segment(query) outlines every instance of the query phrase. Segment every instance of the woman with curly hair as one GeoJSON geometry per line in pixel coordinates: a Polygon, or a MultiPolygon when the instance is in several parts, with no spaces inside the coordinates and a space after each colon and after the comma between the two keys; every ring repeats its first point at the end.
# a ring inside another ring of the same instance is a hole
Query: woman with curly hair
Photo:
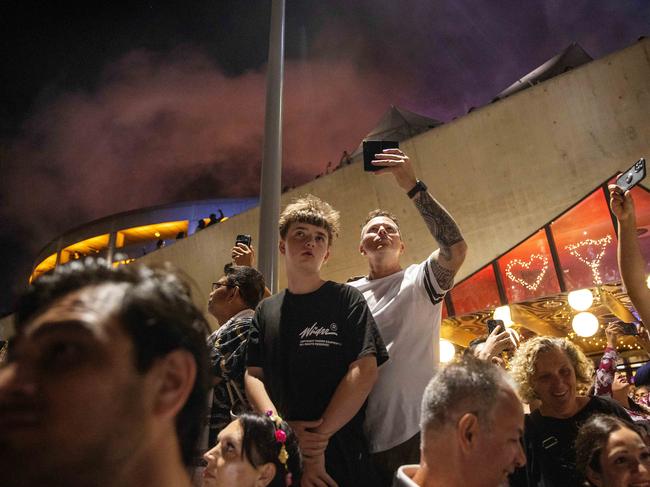
{"type": "Polygon", "coordinates": [[[600,487],[615,487],[632,485],[637,486],[650,486],[650,451],[644,441],[641,431],[636,427],[628,424],[615,417],[603,415],[593,415],[581,428],[576,441],[577,468],[585,480],[585,484],[600,487]]]}
{"type": "Polygon", "coordinates": [[[216,446],[203,455],[208,464],[204,471],[203,487],[228,487],[232,486],[243,487],[283,487],[300,485],[300,478],[302,471],[302,458],[296,437],[288,424],[279,417],[270,412],[265,415],[253,413],[243,413],[219,433],[216,446]]]}
{"type": "Polygon", "coordinates": [[[576,470],[574,445],[580,426],[591,416],[598,413],[610,414],[631,421],[624,409],[615,402],[599,397],[589,397],[583,394],[591,385],[594,368],[591,362],[577,346],[566,338],[536,337],[524,343],[516,352],[511,362],[511,373],[518,385],[521,398],[526,401],[539,400],[540,408],[525,417],[524,444],[528,463],[513,475],[512,485],[539,486],[566,486],[579,485],[580,477],[576,470]]]}

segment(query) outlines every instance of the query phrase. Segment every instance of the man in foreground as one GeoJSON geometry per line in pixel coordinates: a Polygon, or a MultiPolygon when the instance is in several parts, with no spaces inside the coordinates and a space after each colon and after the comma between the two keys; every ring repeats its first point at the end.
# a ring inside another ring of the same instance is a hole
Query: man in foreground
{"type": "Polygon", "coordinates": [[[421,423],[422,440],[420,461],[419,465],[402,466],[398,470],[394,486],[399,487],[417,486],[422,487],[496,487],[507,484],[507,476],[526,462],[521,442],[524,424],[523,410],[511,380],[502,369],[491,364],[468,356],[461,362],[450,364],[438,371],[427,387],[422,400],[421,423]]]}
{"type": "Polygon", "coordinates": [[[399,260],[405,248],[397,217],[381,209],[371,212],[362,230],[359,251],[368,259],[368,276],[349,283],[363,293],[392,358],[379,369],[379,378],[368,399],[365,426],[374,462],[381,475],[382,485],[390,485],[394,473],[399,465],[416,462],[419,456],[419,410],[422,394],[439,361],[439,337],[443,296],[453,286],[453,278],[465,259],[467,246],[457,224],[445,209],[431,195],[424,184],[416,178],[409,159],[400,149],[387,149],[376,155],[375,165],[386,167],[376,174],[390,173],[414,204],[439,248],[421,263],[402,268],[399,260]]]}
{"type": "Polygon", "coordinates": [[[338,233],[338,213],[328,204],[312,195],[288,205],[280,217],[280,253],[284,256],[288,285],[287,289],[263,301],[256,310],[248,351],[246,381],[246,392],[253,407],[260,412],[275,411],[291,424],[298,437],[305,459],[301,486],[376,486],[371,474],[367,446],[363,433],[364,403],[377,377],[377,367],[386,360],[387,354],[371,314],[361,293],[349,286],[323,280],[320,276],[320,268],[328,258],[333,237],[338,233]]]}
{"type": "Polygon", "coordinates": [[[72,263],[52,275],[40,278],[20,301],[15,314],[16,334],[8,362],[0,371],[0,483],[4,486],[127,487],[138,486],[188,487],[191,483],[186,467],[191,461],[204,415],[207,385],[206,323],[201,313],[191,302],[186,285],[170,272],[135,265],[111,268],[100,262],[72,263]]]}

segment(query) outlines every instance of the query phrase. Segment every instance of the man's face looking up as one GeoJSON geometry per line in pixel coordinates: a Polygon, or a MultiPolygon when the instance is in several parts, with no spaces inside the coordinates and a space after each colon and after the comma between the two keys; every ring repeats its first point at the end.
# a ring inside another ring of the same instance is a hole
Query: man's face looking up
{"type": "Polygon", "coordinates": [[[364,227],[361,234],[360,251],[362,254],[371,257],[380,256],[385,259],[394,259],[398,260],[404,249],[404,247],[398,227],[393,220],[385,216],[377,216],[369,221],[364,227]]]}

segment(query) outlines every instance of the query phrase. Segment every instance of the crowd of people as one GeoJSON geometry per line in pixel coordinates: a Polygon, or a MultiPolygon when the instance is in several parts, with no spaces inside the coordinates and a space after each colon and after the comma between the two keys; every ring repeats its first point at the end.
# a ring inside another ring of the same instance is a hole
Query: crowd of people
{"type": "MultiPolygon", "coordinates": [[[[225,267],[212,285],[207,308],[220,324],[214,333],[191,300],[187,284],[171,269],[132,265],[114,268],[99,260],[77,261],[35,281],[18,303],[15,314],[16,331],[0,371],[0,486],[256,487],[300,485],[305,487],[388,486],[650,486],[649,418],[650,365],[642,367],[634,378],[615,372],[620,324],[607,326],[607,347],[597,368],[570,339],[539,336],[520,342],[516,333],[500,326],[470,345],[464,355],[446,366],[437,366],[442,302],[464,260],[468,248],[454,219],[417,178],[405,152],[389,148],[376,156],[377,174],[390,174],[411,201],[431,234],[431,253],[424,261],[402,267],[405,240],[396,215],[374,209],[362,226],[358,251],[368,261],[367,275],[340,284],[320,276],[339,231],[339,214],[328,203],[310,195],[288,204],[279,218],[279,252],[283,256],[288,288],[272,296],[256,266],[253,246],[237,242],[225,267]]],[[[630,195],[611,186],[611,208],[619,227],[619,264],[624,284],[641,318],[650,317],[650,296],[637,239],[634,206],[630,195]]]]}

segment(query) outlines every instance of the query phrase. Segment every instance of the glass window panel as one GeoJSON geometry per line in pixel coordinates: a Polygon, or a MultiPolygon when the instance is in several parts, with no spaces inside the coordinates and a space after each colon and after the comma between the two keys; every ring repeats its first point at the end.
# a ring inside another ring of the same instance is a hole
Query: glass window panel
{"type": "Polygon", "coordinates": [[[566,287],[568,291],[596,286],[603,283],[619,282],[620,278],[616,257],[616,236],[608,207],[608,203],[602,190],[599,188],[588,197],[551,224],[551,228],[555,242],[566,287]]]}
{"type": "Polygon", "coordinates": [[[560,290],[544,229],[541,229],[528,239],[503,256],[497,261],[506,292],[507,299],[510,303],[523,301],[538,297],[559,293],[560,290]]]}
{"type": "Polygon", "coordinates": [[[493,266],[490,264],[479,271],[453,288],[451,292],[451,298],[456,316],[483,309],[496,307],[500,305],[500,300],[496,280],[494,273],[493,266]]]}

